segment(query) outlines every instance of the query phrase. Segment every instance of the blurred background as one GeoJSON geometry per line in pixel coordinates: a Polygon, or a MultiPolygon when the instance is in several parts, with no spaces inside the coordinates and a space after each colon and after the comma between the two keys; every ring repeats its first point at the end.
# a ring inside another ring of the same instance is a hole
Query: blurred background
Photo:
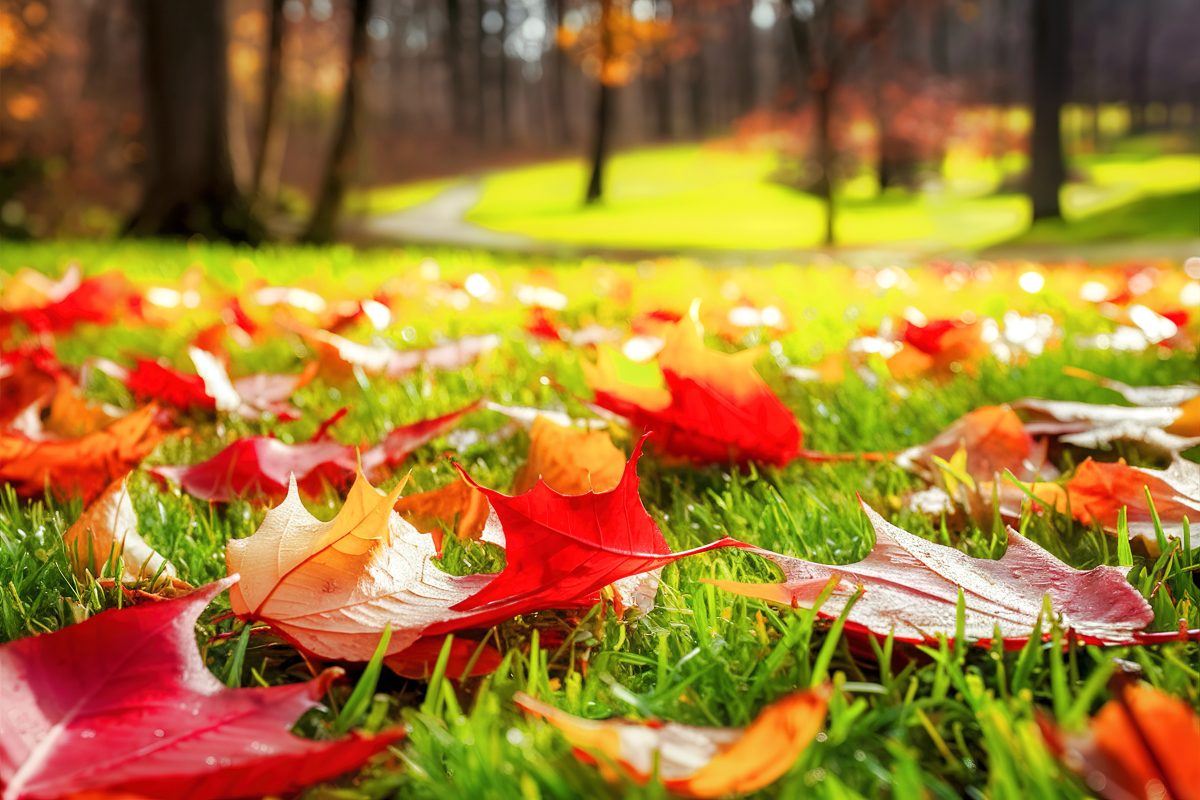
{"type": "Polygon", "coordinates": [[[1200,237],[1200,4],[1193,0],[332,0],[0,0],[0,234],[4,239],[167,235],[256,242],[436,243],[538,252],[705,252],[786,254],[828,247],[913,253],[1069,248],[1121,241],[1184,254],[1200,237]]]}

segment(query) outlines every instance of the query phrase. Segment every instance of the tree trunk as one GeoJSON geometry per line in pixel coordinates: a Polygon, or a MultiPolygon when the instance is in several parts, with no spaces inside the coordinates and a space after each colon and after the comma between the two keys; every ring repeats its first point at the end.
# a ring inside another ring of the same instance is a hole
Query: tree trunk
{"type": "Polygon", "coordinates": [[[603,197],[603,175],[608,153],[610,132],[612,125],[612,99],[613,87],[609,85],[606,66],[615,55],[613,4],[614,0],[600,0],[600,66],[593,125],[593,138],[591,152],[592,169],[585,195],[585,205],[594,204],[603,197]]]}
{"type": "Polygon", "coordinates": [[[265,187],[264,182],[266,174],[277,175],[279,160],[282,154],[282,140],[278,123],[283,60],[283,43],[286,21],[284,13],[285,0],[270,0],[270,13],[266,68],[264,74],[262,110],[257,151],[250,196],[258,203],[272,198],[274,187],[265,187]]]}
{"type": "Polygon", "coordinates": [[[1061,111],[1068,83],[1068,46],[1070,25],[1066,0],[1032,0],[1033,52],[1033,123],[1031,147],[1031,167],[1028,188],[1034,220],[1061,217],[1059,195],[1066,176],[1066,170],[1061,135],[1061,111]]]}
{"type": "Polygon", "coordinates": [[[835,225],[834,173],[835,159],[831,128],[832,106],[832,86],[828,81],[814,88],[813,95],[815,110],[817,134],[818,165],[820,172],[816,185],[817,193],[823,201],[826,213],[823,243],[827,246],[836,244],[835,225]]]}
{"type": "Polygon", "coordinates": [[[499,108],[499,123],[501,144],[506,146],[512,143],[511,121],[510,74],[510,63],[506,50],[506,44],[510,33],[509,22],[509,10],[506,0],[500,0],[497,4],[497,10],[501,15],[501,27],[498,34],[498,55],[499,63],[496,72],[496,79],[498,88],[499,108]]]}
{"type": "Polygon", "coordinates": [[[363,84],[368,63],[368,46],[367,27],[370,11],[370,0],[354,0],[347,75],[335,133],[325,166],[324,176],[313,212],[303,237],[306,242],[325,243],[333,240],[345,193],[350,180],[356,149],[363,84]]]}
{"type": "Polygon", "coordinates": [[[603,195],[604,171],[608,154],[610,129],[612,124],[612,98],[613,88],[602,80],[597,87],[597,98],[594,121],[594,134],[591,155],[591,172],[585,196],[585,204],[590,205],[599,201],[603,195]]]}
{"type": "Polygon", "coordinates": [[[1151,82],[1150,69],[1153,41],[1152,35],[1154,18],[1153,11],[1154,0],[1141,0],[1131,5],[1137,15],[1134,24],[1132,65],[1129,71],[1130,87],[1130,133],[1135,134],[1145,133],[1148,129],[1146,113],[1150,100],[1150,92],[1151,82]]]}
{"type": "Polygon", "coordinates": [[[228,136],[225,7],[223,0],[181,4],[172,0],[139,0],[137,8],[141,22],[145,111],[150,127],[148,171],[141,206],[126,226],[130,235],[201,236],[256,243],[264,237],[265,230],[236,186],[230,157],[228,136]]]}
{"type": "Polygon", "coordinates": [[[889,112],[886,101],[885,80],[888,67],[885,48],[877,47],[873,57],[873,67],[872,84],[873,94],[872,101],[877,131],[878,143],[877,180],[880,193],[891,187],[897,176],[893,164],[893,147],[890,141],[889,112]]]}
{"type": "Polygon", "coordinates": [[[467,129],[465,87],[462,53],[462,12],[460,0],[446,0],[446,24],[443,40],[444,59],[449,73],[450,105],[452,122],[455,134],[462,135],[467,129]]]}
{"type": "Polygon", "coordinates": [[[553,19],[548,31],[553,52],[549,72],[549,88],[551,114],[555,122],[555,141],[563,145],[569,145],[573,139],[568,102],[568,92],[566,80],[567,70],[567,56],[563,48],[557,44],[557,28],[563,24],[563,16],[565,12],[565,0],[552,0],[553,19]]]}

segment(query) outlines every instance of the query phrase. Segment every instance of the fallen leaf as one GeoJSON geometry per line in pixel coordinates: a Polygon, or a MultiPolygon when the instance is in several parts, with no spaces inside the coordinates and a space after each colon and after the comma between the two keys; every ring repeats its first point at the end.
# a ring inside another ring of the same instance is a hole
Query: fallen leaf
{"type": "Polygon", "coordinates": [[[1115,698],[1104,705],[1091,721],[1089,731],[1084,734],[1066,733],[1048,720],[1038,719],[1043,735],[1055,755],[1084,778],[1090,790],[1109,800],[1197,800],[1200,796],[1200,761],[1194,755],[1200,752],[1200,719],[1187,703],[1147,684],[1129,683],[1118,685],[1115,698]]]}
{"type": "Polygon", "coordinates": [[[973,558],[953,548],[931,542],[892,525],[863,502],[864,509],[876,533],[876,542],[867,558],[849,565],[825,565],[745,545],[746,549],[775,563],[784,571],[784,583],[752,584],[721,580],[707,581],[734,593],[797,607],[812,605],[832,579],[836,588],[820,609],[821,617],[837,617],[861,585],[863,592],[849,612],[846,629],[884,637],[893,632],[897,641],[934,644],[941,635],[953,640],[956,635],[957,602],[961,592],[965,605],[964,635],[967,640],[988,647],[998,633],[1008,649],[1023,646],[1035,630],[1047,596],[1063,627],[1085,642],[1095,644],[1130,644],[1153,619],[1152,607],[1125,579],[1127,570],[1103,565],[1084,571],[1073,569],[1009,527],[1007,552],[999,560],[973,558]]]}
{"type": "Polygon", "coordinates": [[[58,389],[59,381],[65,377],[65,372],[52,351],[42,346],[24,346],[0,353],[0,429],[7,428],[14,419],[32,405],[39,405],[52,396],[58,389]]]}
{"type": "MultiPolygon", "coordinates": [[[[1170,456],[1200,444],[1200,433],[1183,435],[1174,427],[1178,423],[1188,424],[1182,408],[1169,406],[1122,406],[1028,398],[1012,403],[1014,408],[1031,416],[1026,428],[1033,434],[1054,436],[1064,444],[1091,450],[1107,450],[1119,442],[1127,442],[1141,447],[1151,453],[1170,456]]],[[[1195,411],[1200,412],[1200,404],[1195,411]]]]}
{"type": "Polygon", "coordinates": [[[46,281],[34,287],[36,273],[25,269],[5,285],[4,302],[0,303],[0,329],[17,321],[23,322],[32,332],[66,332],[82,322],[104,325],[141,316],[141,296],[123,275],[113,272],[83,279],[77,267],[72,266],[59,282],[46,281]]]}
{"type": "Polygon", "coordinates": [[[512,497],[476,484],[459,464],[455,466],[469,484],[484,494],[499,518],[506,542],[506,565],[503,571],[478,591],[451,608],[458,611],[504,608],[518,604],[529,609],[556,608],[576,602],[627,576],[650,572],[685,556],[727,546],[733,542],[728,537],[684,552],[673,553],[640,500],[636,467],[645,437],[636,445],[617,485],[610,491],[571,495],[559,494],[540,480],[529,491],[512,497]]]}
{"type": "Polygon", "coordinates": [[[934,483],[940,481],[942,471],[935,458],[950,462],[960,450],[965,454],[964,473],[977,481],[990,481],[1007,470],[1024,480],[1039,474],[1053,478],[1057,472],[1047,463],[1045,442],[1035,442],[1019,417],[1009,406],[982,406],[961,417],[928,443],[910,448],[898,454],[896,460],[897,465],[934,483]]]}
{"type": "Polygon", "coordinates": [[[156,423],[157,406],[149,405],[116,420],[101,430],[77,438],[35,441],[19,433],[0,433],[0,480],[12,484],[19,496],[38,497],[48,488],[55,497],[63,498],[79,495],[88,503],[99,495],[111,482],[126,474],[153,450],[163,436],[156,423]]]}
{"type": "Polygon", "coordinates": [[[745,462],[753,461],[783,465],[799,455],[803,434],[794,416],[771,391],[752,366],[760,352],[754,349],[728,355],[706,349],[694,322],[688,319],[671,326],[657,361],[661,373],[640,384],[619,373],[617,363],[609,350],[601,350],[596,363],[583,365],[599,406],[628,419],[634,426],[655,432],[654,447],[667,455],[702,463],[745,462]]]}
{"type": "MultiPolygon", "coordinates": [[[[493,647],[470,639],[455,637],[451,643],[449,657],[446,664],[445,675],[453,679],[476,677],[493,673],[498,669],[503,660],[502,654],[493,647]]],[[[397,674],[415,680],[428,680],[432,675],[445,643],[446,636],[419,639],[402,652],[387,658],[384,663],[397,674]]]]}
{"type": "Polygon", "coordinates": [[[939,377],[947,377],[958,372],[974,373],[976,361],[988,353],[988,349],[981,336],[981,327],[978,321],[966,321],[955,319],[933,320],[922,326],[906,320],[900,335],[905,346],[887,360],[889,370],[895,378],[902,380],[929,374],[939,377]]]}
{"type": "Polygon", "coordinates": [[[1075,518],[1085,524],[1097,524],[1107,532],[1116,535],[1118,531],[1118,515],[1123,507],[1126,511],[1129,534],[1142,539],[1152,554],[1158,551],[1154,520],[1146,498],[1146,489],[1150,491],[1166,539],[1182,539],[1185,519],[1200,524],[1200,464],[1177,458],[1166,471],[1130,466],[1122,460],[1115,463],[1097,462],[1089,458],[1082,463],[1065,483],[1065,494],[1058,497],[1058,510],[1066,512],[1067,507],[1075,518]]]}
{"type": "MultiPolygon", "coordinates": [[[[636,450],[618,487],[609,493],[565,497],[540,484],[524,495],[509,497],[468,482],[488,497],[501,522],[508,563],[501,573],[451,576],[432,564],[438,554],[432,540],[393,512],[403,483],[387,495],[373,488],[360,472],[336,518],[320,523],[304,508],[294,484],[282,504],[270,510],[254,536],[227,544],[227,567],[243,575],[241,584],[231,592],[231,607],[239,617],[265,622],[297,646],[318,657],[352,661],[368,661],[385,626],[393,630],[387,657],[398,655],[422,639],[468,629],[485,628],[521,615],[549,609],[569,609],[593,605],[604,587],[653,570],[685,556],[729,545],[726,539],[685,552],[672,553],[637,497],[636,450]]],[[[649,583],[626,582],[621,600],[627,605],[639,605],[649,583]]]]}
{"type": "Polygon", "coordinates": [[[260,374],[231,379],[223,363],[210,352],[190,346],[188,352],[196,371],[195,375],[184,373],[153,360],[139,359],[131,371],[104,359],[95,361],[94,366],[124,383],[133,395],[139,399],[155,401],[185,412],[230,413],[248,419],[259,419],[268,414],[282,421],[298,420],[300,413],[287,402],[293,393],[312,380],[319,368],[313,363],[297,374],[260,374]]]}
{"type": "Polygon", "coordinates": [[[118,560],[123,561],[123,579],[135,582],[154,579],[159,576],[168,581],[176,578],[176,569],[138,535],[138,518],[128,491],[125,478],[121,478],[110,485],[99,498],[87,507],[79,518],[64,534],[64,546],[77,574],[89,573],[94,576],[111,575],[118,560]]]}
{"type": "Polygon", "coordinates": [[[416,643],[434,623],[448,623],[446,634],[470,614],[454,611],[453,606],[488,584],[494,575],[450,576],[431,563],[437,554],[430,537],[419,532],[392,511],[404,482],[388,494],[377,491],[360,472],[336,517],[328,522],[317,521],[305,508],[293,483],[282,503],[269,511],[257,531],[249,538],[229,541],[226,552],[228,572],[242,574],[242,581],[230,591],[232,611],[242,618],[262,621],[306,651],[320,657],[351,661],[369,661],[385,627],[391,625],[392,635],[387,656],[395,656],[416,643]]]}
{"type": "MultiPolygon", "coordinates": [[[[436,489],[403,497],[395,504],[395,510],[418,530],[431,535],[438,553],[442,553],[442,535],[447,529],[460,539],[479,539],[484,536],[492,511],[484,495],[458,476],[452,482],[436,489]]],[[[501,533],[498,543],[503,545],[503,538],[501,533]]]]}
{"type": "Polygon", "coordinates": [[[354,769],[404,735],[398,728],[373,736],[355,735],[332,741],[309,741],[288,732],[299,716],[314,706],[341,671],[328,670],[307,683],[262,688],[228,689],[209,672],[196,646],[194,627],[202,610],[237,578],[227,578],[178,599],[108,611],[54,633],[26,638],[0,646],[0,775],[6,800],[61,797],[75,792],[104,791],[196,800],[282,794],[354,769]]]}
{"type": "Polygon", "coordinates": [[[416,448],[429,442],[453,428],[463,416],[476,408],[476,403],[448,414],[397,427],[389,432],[380,443],[362,451],[360,457],[357,448],[322,438],[324,428],[313,441],[289,445],[270,436],[251,436],[236,440],[210,459],[193,465],[168,465],[151,467],[147,471],[161,479],[177,483],[187,494],[213,502],[228,502],[237,498],[256,499],[275,499],[284,495],[293,476],[307,495],[317,495],[327,488],[344,486],[352,480],[360,460],[367,473],[374,473],[386,466],[400,463],[416,448]]]}
{"type": "MultiPolygon", "coordinates": [[[[513,492],[519,494],[531,489],[540,477],[552,489],[565,495],[581,495],[593,490],[603,492],[615,488],[625,470],[626,458],[604,432],[562,426],[544,417],[538,417],[532,425],[527,460],[514,479],[513,492]]],[[[438,552],[442,553],[442,532],[448,530],[461,539],[481,539],[504,546],[504,538],[485,496],[459,476],[450,483],[437,489],[400,498],[395,509],[418,530],[433,535],[438,552]],[[488,522],[494,520],[494,525],[489,529],[488,522]]]]}
{"type": "MultiPolygon", "coordinates": [[[[608,428],[610,424],[609,420],[592,418],[586,419],[575,418],[563,411],[529,407],[504,405],[491,401],[484,401],[483,407],[507,417],[526,428],[530,428],[537,419],[543,417],[558,425],[566,427],[584,427],[592,430],[596,430],[608,428]]],[[[620,419],[600,409],[600,413],[605,414],[613,420],[620,419]]]]}
{"type": "Polygon", "coordinates": [[[625,470],[626,460],[623,452],[614,446],[607,432],[561,426],[543,416],[533,422],[530,432],[530,445],[526,461],[514,479],[513,492],[518,494],[531,490],[540,478],[548,487],[561,494],[570,495],[581,495],[591,491],[606,492],[616,488],[625,470]]]}
{"type": "Polygon", "coordinates": [[[765,708],[751,724],[744,728],[700,727],[671,723],[612,720],[597,721],[574,716],[520,692],[513,701],[526,712],[542,718],[559,730],[580,756],[591,763],[614,764],[635,783],[646,784],[656,774],[666,790],[685,797],[710,798],[754,792],[769,785],[787,773],[823,727],[829,691],[826,687],[785,696],[765,708]]]}
{"type": "Polygon", "coordinates": [[[433,369],[449,371],[465,367],[500,345],[500,338],[495,335],[470,336],[421,349],[400,350],[385,344],[365,345],[327,331],[299,326],[292,326],[294,330],[317,347],[323,364],[335,374],[346,375],[354,368],[359,368],[368,375],[378,375],[389,378],[399,378],[411,373],[423,366],[433,369]]]}
{"type": "Polygon", "coordinates": [[[88,402],[74,381],[64,373],[59,375],[53,390],[26,408],[21,415],[13,419],[9,427],[10,432],[19,433],[34,441],[48,441],[79,438],[100,430],[125,415],[120,409],[110,406],[88,402]]]}
{"type": "Polygon", "coordinates": [[[1127,402],[1138,406],[1157,407],[1180,406],[1190,400],[1200,397],[1200,384],[1185,384],[1161,386],[1134,386],[1080,368],[1068,366],[1063,368],[1064,374],[1090,381],[1119,393],[1127,402]]]}

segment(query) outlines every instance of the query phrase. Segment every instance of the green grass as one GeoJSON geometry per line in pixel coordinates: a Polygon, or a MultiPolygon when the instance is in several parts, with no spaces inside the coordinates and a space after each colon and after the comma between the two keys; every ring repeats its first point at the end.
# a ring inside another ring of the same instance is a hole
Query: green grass
{"type": "MultiPolygon", "coordinates": [[[[650,249],[779,250],[811,248],[821,243],[824,213],[819,199],[770,180],[779,165],[771,152],[714,146],[682,145],[619,153],[612,158],[607,175],[607,196],[602,204],[588,208],[580,203],[587,172],[581,160],[567,160],[499,172],[485,179],[483,197],[467,218],[484,227],[569,244],[650,249]]],[[[891,245],[922,250],[986,247],[1020,235],[1029,224],[1028,201],[1018,193],[993,194],[1003,174],[993,162],[956,156],[948,162],[944,189],[923,193],[891,191],[880,195],[871,177],[857,178],[843,186],[837,221],[837,239],[844,246],[891,245]]],[[[1163,196],[1162,203],[1188,199],[1179,193],[1200,188],[1200,155],[1135,155],[1120,152],[1082,157],[1076,165],[1087,181],[1065,187],[1063,201],[1068,220],[1082,222],[1101,212],[1147,197],[1163,196]]],[[[1179,238],[1177,226],[1157,224],[1157,217],[1147,217],[1140,236],[1179,238]]],[[[1014,156],[1003,167],[1008,174],[1024,169],[1024,159],[1014,156]]],[[[1095,228],[1081,227],[1080,237],[1091,235],[1095,228]]],[[[1173,214],[1185,213],[1177,201],[1173,214]]]]}
{"type": "MultiPolygon", "coordinates": [[[[1075,722],[1106,700],[1102,677],[1122,658],[1140,665],[1147,681],[1200,707],[1200,644],[1100,649],[1073,645],[1065,654],[1038,644],[1010,653],[974,648],[905,651],[892,660],[851,649],[811,614],[738,598],[702,583],[703,578],[773,579],[765,561],[724,550],[667,566],[655,611],[640,620],[541,613],[498,626],[506,661],[493,677],[463,682],[402,680],[385,671],[363,718],[370,728],[404,722],[411,734],[386,762],[315,796],[355,798],[462,796],[496,798],[663,797],[661,788],[606,784],[595,768],[579,763],[557,733],[514,712],[510,697],[519,689],[586,716],[651,716],[704,725],[744,725],[769,701],[812,682],[820,651],[828,645],[836,694],[823,735],[765,798],[931,797],[1084,797],[1087,789],[1048,755],[1033,726],[1036,711],[1059,710],[1075,722]]],[[[689,265],[529,264],[468,253],[356,252],[347,248],[250,250],[156,244],[5,245],[0,264],[56,270],[75,259],[92,271],[118,267],[143,282],[173,280],[191,265],[201,266],[227,289],[251,286],[258,277],[345,293],[366,292],[388,277],[409,288],[431,256],[447,279],[479,271],[504,290],[531,279],[551,280],[572,300],[565,321],[626,325],[633,307],[596,297],[595,287],[628,281],[637,308],[682,304],[697,293],[715,303],[728,282],[750,296],[776,302],[796,325],[758,366],[800,420],[814,450],[891,450],[924,441],[973,406],[1034,395],[1107,401],[1105,390],[1061,377],[1067,363],[1135,383],[1167,383],[1196,378],[1195,354],[1127,354],[1076,349],[1073,335],[1105,325],[1061,294],[1021,295],[975,284],[948,298],[913,296],[901,290],[847,292],[848,271],[792,266],[728,273],[689,265]],[[1060,315],[1067,333],[1065,345],[1015,368],[987,360],[976,377],[911,384],[907,396],[851,378],[839,386],[805,386],[785,379],[780,363],[812,364],[869,325],[910,305],[997,314],[1011,309],[1060,315]]],[[[890,464],[805,465],[757,470],[668,467],[647,456],[641,466],[643,500],[675,550],[726,535],[828,563],[859,559],[872,545],[855,493],[916,534],[984,556],[998,557],[1004,548],[1004,533],[991,525],[952,527],[894,510],[915,480],[890,464]]],[[[194,422],[197,436],[164,444],[151,461],[198,460],[238,435],[274,429],[285,441],[307,438],[318,420],[343,404],[352,410],[334,432],[346,442],[374,439],[384,428],[450,410],[482,394],[504,403],[580,408],[539,378],[547,374],[575,394],[587,396],[576,350],[531,342],[520,329],[524,311],[507,303],[455,311],[416,297],[388,336],[408,347],[444,335],[499,331],[505,345],[468,370],[335,387],[317,380],[296,399],[306,419],[283,426],[194,422]]],[[[0,641],[53,630],[120,602],[115,593],[72,577],[60,535],[80,511],[78,503],[21,502],[7,494],[0,504],[0,641]]],[[[253,532],[264,511],[241,502],[213,508],[138,475],[132,484],[143,536],[195,584],[224,575],[224,542],[253,532]]],[[[1200,555],[1175,553],[1157,560],[1136,553],[1131,582],[1154,600],[1156,630],[1200,625],[1200,591],[1189,568],[1200,555]]],[[[206,650],[210,669],[243,685],[297,681],[310,673],[292,648],[266,634],[254,634],[237,670],[238,635],[213,641],[206,650]]],[[[191,326],[159,331],[84,328],[61,343],[62,357],[77,363],[88,355],[164,354],[178,361],[191,326]]],[[[1058,516],[1036,516],[1023,522],[1027,536],[1078,568],[1118,563],[1114,539],[1058,516]]],[[[480,483],[507,488],[528,444],[520,433],[495,441],[484,435],[457,456],[480,483]]],[[[234,372],[297,369],[303,346],[282,336],[234,356],[234,372]]],[[[423,448],[408,461],[417,488],[429,488],[448,478],[444,439],[423,448]]],[[[360,670],[351,667],[351,682],[335,688],[327,710],[304,718],[301,733],[328,736],[360,670]]],[[[239,630],[236,621],[211,622],[228,608],[223,597],[206,613],[200,640],[239,630]]],[[[91,390],[99,399],[130,405],[121,388],[99,381],[91,390]]],[[[497,432],[503,421],[480,411],[464,427],[497,432]]],[[[456,569],[484,555],[471,547],[447,557],[456,569]]],[[[330,498],[309,506],[324,518],[339,506],[330,498]]]]}

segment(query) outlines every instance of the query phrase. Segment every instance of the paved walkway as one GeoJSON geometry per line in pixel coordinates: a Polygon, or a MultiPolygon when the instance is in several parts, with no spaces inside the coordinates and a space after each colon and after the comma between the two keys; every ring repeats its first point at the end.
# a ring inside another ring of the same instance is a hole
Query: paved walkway
{"type": "Polygon", "coordinates": [[[465,216],[479,201],[482,195],[482,188],[479,180],[469,180],[451,186],[429,200],[416,206],[389,214],[349,221],[347,225],[349,236],[356,241],[385,244],[391,243],[447,245],[494,250],[529,251],[537,249],[537,241],[521,235],[490,230],[467,221],[465,216]]]}
{"type": "Polygon", "coordinates": [[[831,262],[858,266],[915,265],[935,257],[952,258],[1026,259],[1051,262],[1083,259],[1098,264],[1140,259],[1167,259],[1181,262],[1200,253],[1200,239],[1188,242],[1104,242],[1075,245],[1001,245],[974,253],[894,243],[850,248],[761,251],[757,250],[733,251],[680,248],[655,249],[549,242],[518,234],[487,229],[465,219],[483,195],[480,179],[470,179],[454,184],[424,203],[390,214],[350,219],[343,226],[344,238],[356,244],[385,246],[410,245],[457,247],[570,260],[591,256],[630,261],[670,256],[691,258],[716,266],[760,264],[831,262]]]}

